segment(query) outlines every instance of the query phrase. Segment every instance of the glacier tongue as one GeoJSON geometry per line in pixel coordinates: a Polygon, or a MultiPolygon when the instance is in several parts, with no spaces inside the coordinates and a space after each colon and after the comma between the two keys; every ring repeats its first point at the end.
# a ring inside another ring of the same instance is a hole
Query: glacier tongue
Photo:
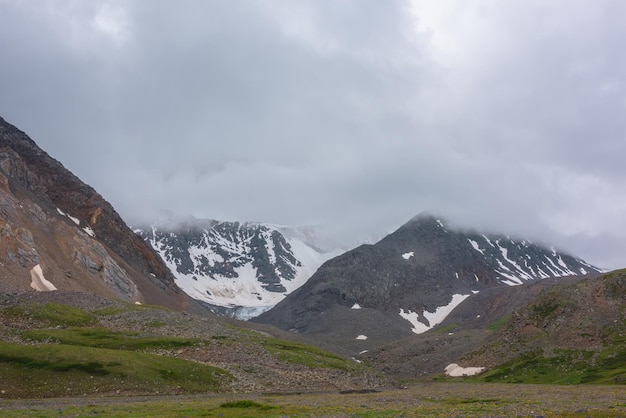
{"type": "Polygon", "coordinates": [[[246,320],[259,315],[270,309],[287,295],[303,285],[323,262],[340,254],[342,249],[321,250],[317,244],[314,228],[309,227],[301,229],[258,223],[223,222],[193,219],[172,227],[153,226],[135,230],[156,249],[175,276],[177,285],[190,296],[214,307],[217,313],[246,320]]]}

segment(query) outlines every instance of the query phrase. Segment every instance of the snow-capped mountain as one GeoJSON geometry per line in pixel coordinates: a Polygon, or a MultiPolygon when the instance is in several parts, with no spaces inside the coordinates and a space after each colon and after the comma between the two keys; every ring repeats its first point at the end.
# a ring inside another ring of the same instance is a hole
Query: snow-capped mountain
{"type": "Polygon", "coordinates": [[[309,227],[296,228],[259,223],[222,222],[214,220],[200,220],[191,218],[171,226],[154,225],[134,230],[140,235],[159,253],[176,277],[176,283],[190,296],[209,305],[214,312],[242,319],[248,319],[269,309],[290,293],[305,283],[323,262],[341,253],[340,249],[330,249],[321,244],[315,228],[309,227]]]}
{"type": "Polygon", "coordinates": [[[374,245],[363,245],[327,262],[301,287],[292,293],[271,310],[254,319],[255,322],[269,323],[287,330],[311,334],[330,335],[346,341],[358,339],[361,348],[415,334],[426,332],[444,320],[459,304],[484,290],[500,286],[513,286],[545,278],[598,273],[599,269],[578,258],[522,240],[502,236],[455,230],[441,220],[429,215],[419,215],[374,245]]]}

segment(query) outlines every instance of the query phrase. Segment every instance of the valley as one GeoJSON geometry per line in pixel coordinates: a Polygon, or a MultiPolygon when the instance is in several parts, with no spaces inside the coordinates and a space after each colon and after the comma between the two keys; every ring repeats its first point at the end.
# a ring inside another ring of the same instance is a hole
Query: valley
{"type": "Polygon", "coordinates": [[[124,413],[141,415],[156,407],[165,415],[280,416],[408,416],[458,414],[466,416],[490,414],[564,416],[582,411],[591,416],[623,416],[626,373],[626,269],[607,272],[565,252],[520,238],[457,228],[438,216],[422,212],[377,242],[347,250],[323,244],[313,228],[298,228],[259,223],[191,219],[172,225],[148,225],[131,229],[104,198],[38,147],[27,135],[0,118],[0,377],[0,411],[17,416],[50,415],[57,406],[62,414],[81,415],[87,409],[111,416],[124,413]]]}

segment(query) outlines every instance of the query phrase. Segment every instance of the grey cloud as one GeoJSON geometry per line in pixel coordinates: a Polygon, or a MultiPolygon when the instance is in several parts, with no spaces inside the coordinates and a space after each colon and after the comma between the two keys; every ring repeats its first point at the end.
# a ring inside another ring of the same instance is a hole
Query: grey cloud
{"type": "Polygon", "coordinates": [[[433,17],[410,14],[410,1],[347,1],[156,1],[46,2],[46,7],[34,8],[23,2],[0,1],[0,114],[30,134],[42,147],[102,193],[129,221],[148,220],[166,210],[178,215],[295,224],[327,223],[350,240],[389,232],[422,210],[443,214],[460,224],[547,240],[607,267],[618,267],[626,246],[626,220],[620,215],[626,204],[622,156],[626,154],[624,102],[626,52],[620,47],[626,30],[621,21],[626,6],[610,1],[459,3],[449,8],[447,20],[429,33],[415,27],[433,17]],[[450,51],[440,51],[439,39],[447,40],[450,51]]]}

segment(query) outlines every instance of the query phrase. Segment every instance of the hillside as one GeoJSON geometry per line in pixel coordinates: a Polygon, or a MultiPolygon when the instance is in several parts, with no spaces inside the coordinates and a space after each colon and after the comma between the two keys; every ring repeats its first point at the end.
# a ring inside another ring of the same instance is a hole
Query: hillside
{"type": "Polygon", "coordinates": [[[174,277],[155,251],[138,236],[132,232],[111,205],[100,195],[42,150],[24,133],[0,117],[0,237],[0,292],[22,291],[32,288],[43,291],[56,289],[87,292],[120,299],[130,302],[153,303],[179,310],[191,309],[202,310],[201,306],[186,296],[175,283],[174,277]]]}
{"type": "Polygon", "coordinates": [[[618,270],[594,279],[586,279],[570,285],[564,284],[547,289],[522,309],[514,311],[502,326],[486,342],[484,346],[465,357],[470,362],[483,364],[492,369],[480,378],[490,382],[565,383],[617,383],[626,384],[626,270],[618,270]]]}
{"type": "Polygon", "coordinates": [[[120,396],[147,394],[175,394],[217,392],[231,392],[349,390],[371,389],[386,383],[372,370],[353,361],[302,343],[283,339],[277,330],[244,328],[240,322],[231,322],[213,315],[198,315],[171,311],[161,307],[130,304],[93,295],[59,291],[0,294],[0,389],[3,398],[30,398],[75,396],[79,395],[120,396]]]}

